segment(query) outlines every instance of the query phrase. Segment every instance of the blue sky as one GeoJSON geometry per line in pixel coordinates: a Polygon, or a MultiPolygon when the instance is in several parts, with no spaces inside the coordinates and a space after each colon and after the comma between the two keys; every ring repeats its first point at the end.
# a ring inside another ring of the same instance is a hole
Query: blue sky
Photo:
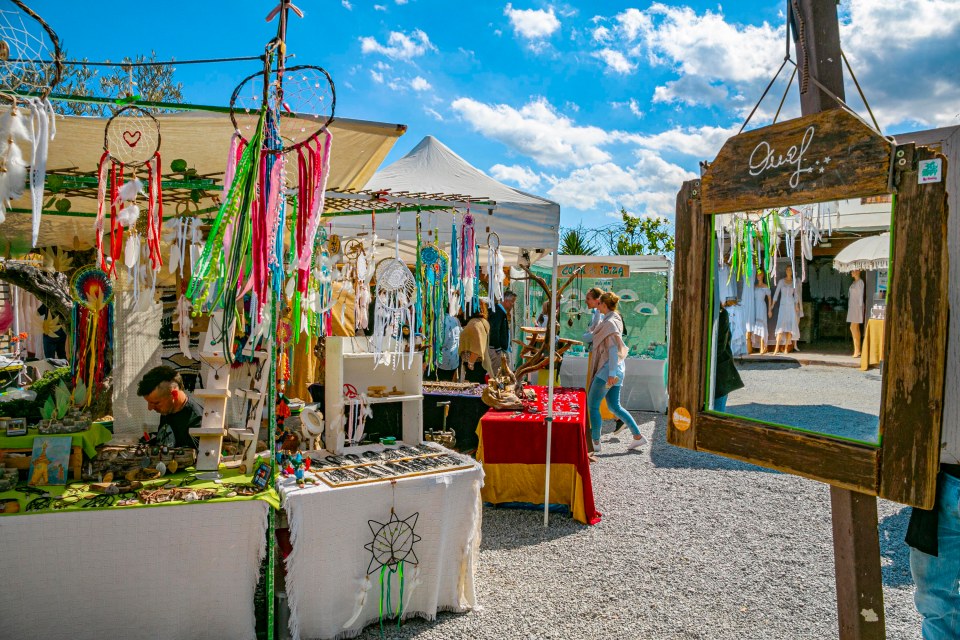
{"type": "MultiPolygon", "coordinates": [[[[561,202],[564,226],[607,224],[621,204],[636,214],[671,216],[676,189],[735,132],[781,62],[784,48],[783,1],[745,0],[734,2],[550,2],[539,0],[460,2],[433,0],[299,0],[304,19],[292,18],[288,42],[297,63],[324,66],[337,85],[337,113],[346,117],[407,124],[409,128],[386,162],[400,158],[425,135],[434,135],[480,169],[509,184],[561,202]]],[[[843,46],[886,133],[960,124],[960,0],[843,0],[840,5],[843,46]]],[[[112,59],[155,51],[160,59],[258,55],[276,27],[263,21],[273,2],[252,1],[134,4],[119,10],[78,10],[76,1],[37,1],[31,5],[54,26],[71,58],[112,59]]],[[[175,71],[189,102],[225,105],[236,83],[258,67],[258,62],[183,66],[175,71]]],[[[755,124],[769,123],[783,89],[782,82],[757,114],[755,124]]],[[[787,116],[799,115],[794,86],[786,107],[787,116]]],[[[852,86],[846,95],[855,107],[861,108],[852,86]]]]}

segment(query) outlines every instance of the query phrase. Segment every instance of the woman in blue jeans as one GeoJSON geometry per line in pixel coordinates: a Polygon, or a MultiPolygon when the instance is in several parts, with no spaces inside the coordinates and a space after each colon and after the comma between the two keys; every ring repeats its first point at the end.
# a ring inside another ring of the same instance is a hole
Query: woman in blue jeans
{"type": "Polygon", "coordinates": [[[616,311],[620,297],[609,291],[601,295],[598,308],[603,317],[593,330],[593,356],[589,373],[591,383],[587,400],[594,452],[601,451],[600,439],[602,424],[600,409],[602,401],[606,399],[608,410],[624,423],[622,428],[629,428],[634,437],[628,447],[631,451],[648,443],[641,433],[634,419],[620,404],[620,395],[625,372],[625,361],[628,350],[622,339],[623,321],[616,311]]]}

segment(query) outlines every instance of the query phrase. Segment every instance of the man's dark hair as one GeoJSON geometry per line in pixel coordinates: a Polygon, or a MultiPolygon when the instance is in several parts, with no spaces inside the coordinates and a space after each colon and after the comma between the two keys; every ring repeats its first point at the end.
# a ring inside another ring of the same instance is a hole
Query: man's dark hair
{"type": "Polygon", "coordinates": [[[504,291],[502,298],[505,299],[512,298],[516,298],[517,294],[511,290],[508,289],[504,291]]]}
{"type": "Polygon", "coordinates": [[[183,389],[183,379],[174,367],[164,366],[159,366],[152,369],[146,373],[138,384],[137,395],[141,397],[145,397],[151,393],[159,386],[164,383],[171,383],[176,384],[178,388],[183,389]]]}

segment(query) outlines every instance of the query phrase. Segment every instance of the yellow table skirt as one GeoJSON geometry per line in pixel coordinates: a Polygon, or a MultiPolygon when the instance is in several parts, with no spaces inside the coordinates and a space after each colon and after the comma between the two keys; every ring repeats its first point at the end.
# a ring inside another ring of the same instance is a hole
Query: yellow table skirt
{"type": "MultiPolygon", "coordinates": [[[[495,504],[514,502],[542,504],[544,497],[546,465],[510,464],[484,464],[485,483],[481,491],[483,501],[495,504]]],[[[550,504],[565,504],[570,506],[574,520],[587,524],[584,502],[582,480],[573,464],[551,464],[550,497],[550,504]]]]}
{"type": "Polygon", "coordinates": [[[885,321],[880,319],[870,319],[865,326],[862,348],[861,363],[860,369],[866,371],[872,366],[880,364],[883,360],[884,335],[885,321]]]}

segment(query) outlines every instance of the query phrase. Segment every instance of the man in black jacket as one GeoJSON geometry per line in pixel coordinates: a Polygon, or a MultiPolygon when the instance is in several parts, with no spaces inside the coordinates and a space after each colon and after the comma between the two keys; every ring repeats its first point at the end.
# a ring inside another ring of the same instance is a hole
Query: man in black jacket
{"type": "Polygon", "coordinates": [[[503,358],[508,356],[510,348],[510,324],[509,315],[515,304],[516,294],[510,290],[505,290],[503,300],[490,310],[488,317],[488,321],[490,325],[489,340],[489,354],[494,376],[499,375],[503,358]]]}

